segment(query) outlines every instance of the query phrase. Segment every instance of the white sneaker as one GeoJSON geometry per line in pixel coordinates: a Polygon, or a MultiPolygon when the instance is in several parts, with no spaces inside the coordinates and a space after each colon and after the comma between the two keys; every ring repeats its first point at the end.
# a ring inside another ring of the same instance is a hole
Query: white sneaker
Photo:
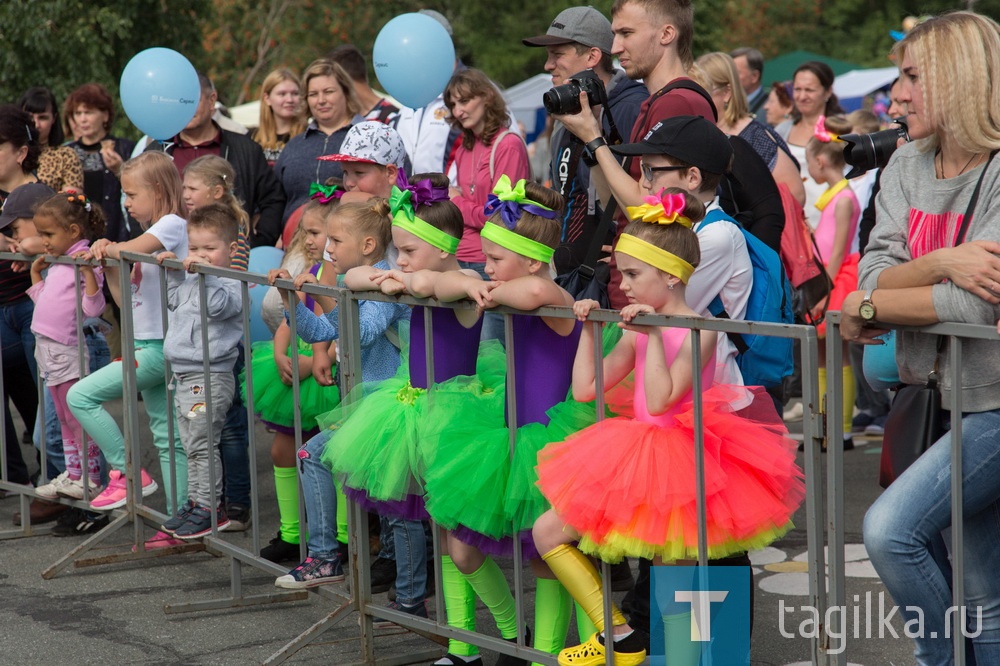
{"type": "MultiPolygon", "coordinates": [[[[84,481],[85,477],[76,480],[68,479],[57,491],[60,496],[83,500],[84,496],[84,481]]],[[[98,485],[86,479],[89,485],[89,497],[93,498],[97,496],[102,488],[98,485]]]]}
{"type": "Polygon", "coordinates": [[[68,476],[68,472],[63,472],[46,484],[36,488],[36,493],[41,497],[49,499],[54,499],[59,496],[60,492],[67,484],[72,483],[68,476]]]}
{"type": "Polygon", "coordinates": [[[800,401],[783,411],[783,421],[797,421],[802,420],[804,413],[802,402],[800,401]]]}

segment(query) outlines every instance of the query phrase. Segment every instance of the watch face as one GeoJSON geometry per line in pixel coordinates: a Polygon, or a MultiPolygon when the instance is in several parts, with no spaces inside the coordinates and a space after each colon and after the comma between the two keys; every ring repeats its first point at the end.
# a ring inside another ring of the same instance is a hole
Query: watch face
{"type": "Polygon", "coordinates": [[[876,310],[873,304],[869,302],[863,302],[859,308],[859,314],[863,319],[868,320],[872,320],[875,318],[876,310]]]}

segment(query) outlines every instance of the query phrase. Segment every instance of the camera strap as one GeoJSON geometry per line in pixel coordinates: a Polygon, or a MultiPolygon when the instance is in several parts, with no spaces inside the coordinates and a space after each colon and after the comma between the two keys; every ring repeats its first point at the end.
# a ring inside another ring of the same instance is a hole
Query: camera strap
{"type": "Polygon", "coordinates": [[[960,228],[956,238],[956,245],[964,243],[970,225],[973,217],[974,210],[978,200],[982,184],[988,169],[998,151],[992,150],[984,166],[971,197],[960,228]]]}

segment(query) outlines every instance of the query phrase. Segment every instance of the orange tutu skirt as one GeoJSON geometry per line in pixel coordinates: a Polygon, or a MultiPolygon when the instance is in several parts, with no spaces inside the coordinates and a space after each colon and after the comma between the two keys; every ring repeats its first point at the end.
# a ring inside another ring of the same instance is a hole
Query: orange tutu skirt
{"type": "MultiPolygon", "coordinates": [[[[612,563],[626,557],[662,558],[667,561],[698,558],[693,404],[688,404],[665,426],[618,417],[602,421],[561,442],[548,445],[538,454],[538,485],[558,515],[581,536],[580,549],[612,563]]],[[[716,385],[704,393],[703,406],[708,557],[714,559],[766,546],[792,528],[792,516],[805,496],[803,475],[795,460],[797,443],[789,437],[766,392],[761,387],[747,388],[716,385]],[[729,406],[744,390],[753,393],[753,404],[737,414],[729,406]]]]}

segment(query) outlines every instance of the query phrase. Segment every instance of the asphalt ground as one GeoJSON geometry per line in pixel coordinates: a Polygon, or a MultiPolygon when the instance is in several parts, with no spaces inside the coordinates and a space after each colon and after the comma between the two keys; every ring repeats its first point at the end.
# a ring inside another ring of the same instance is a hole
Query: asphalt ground
{"type": "MultiPolygon", "coordinates": [[[[189,552],[86,567],[68,566],[47,580],[41,574],[84,541],[84,537],[58,537],[41,535],[0,540],[0,664],[260,664],[340,606],[343,600],[331,592],[307,594],[304,600],[180,613],[164,611],[184,604],[232,599],[231,574],[239,567],[242,598],[273,596],[275,575],[283,570],[234,564],[234,560],[219,553],[189,552]]],[[[866,558],[860,533],[864,512],[880,491],[877,484],[879,439],[857,437],[855,450],[845,453],[845,531],[847,546],[847,599],[851,605],[856,594],[861,611],[858,638],[852,635],[853,608],[847,611],[846,662],[866,666],[912,663],[912,645],[896,615],[891,624],[899,638],[884,630],[879,639],[878,596],[885,591],[866,558]],[[866,594],[871,594],[872,638],[865,638],[866,594]]],[[[795,635],[809,616],[800,608],[807,603],[806,522],[801,510],[794,530],[766,550],[752,555],[756,588],[752,664],[780,666],[810,662],[810,640],[795,635]]],[[[351,664],[360,662],[358,613],[346,613],[331,629],[289,659],[294,664],[351,664]]],[[[259,541],[265,545],[278,528],[269,453],[270,436],[258,425],[259,541]]],[[[397,628],[376,631],[375,656],[403,664],[411,656],[441,647],[414,633],[397,628]]],[[[102,539],[98,547],[83,554],[86,559],[128,557],[134,532],[131,524],[102,539]]],[[[20,505],[15,496],[0,501],[0,537],[14,534],[11,518],[20,505]]],[[[242,549],[252,550],[252,532],[224,533],[224,541],[242,549]]],[[[480,603],[476,623],[484,633],[497,634],[489,613],[480,603]]],[[[148,440],[142,448],[144,466],[156,477],[159,471],[148,440]]],[[[527,572],[527,618],[532,616],[534,580],[527,572]]],[[[161,491],[148,498],[151,507],[163,511],[161,491]]],[[[496,662],[496,653],[483,652],[487,666],[496,662]]],[[[512,562],[499,562],[512,579],[512,562]]],[[[385,595],[375,595],[374,604],[385,604],[385,595]]],[[[575,639],[575,624],[571,622],[570,641],[575,639]]]]}

